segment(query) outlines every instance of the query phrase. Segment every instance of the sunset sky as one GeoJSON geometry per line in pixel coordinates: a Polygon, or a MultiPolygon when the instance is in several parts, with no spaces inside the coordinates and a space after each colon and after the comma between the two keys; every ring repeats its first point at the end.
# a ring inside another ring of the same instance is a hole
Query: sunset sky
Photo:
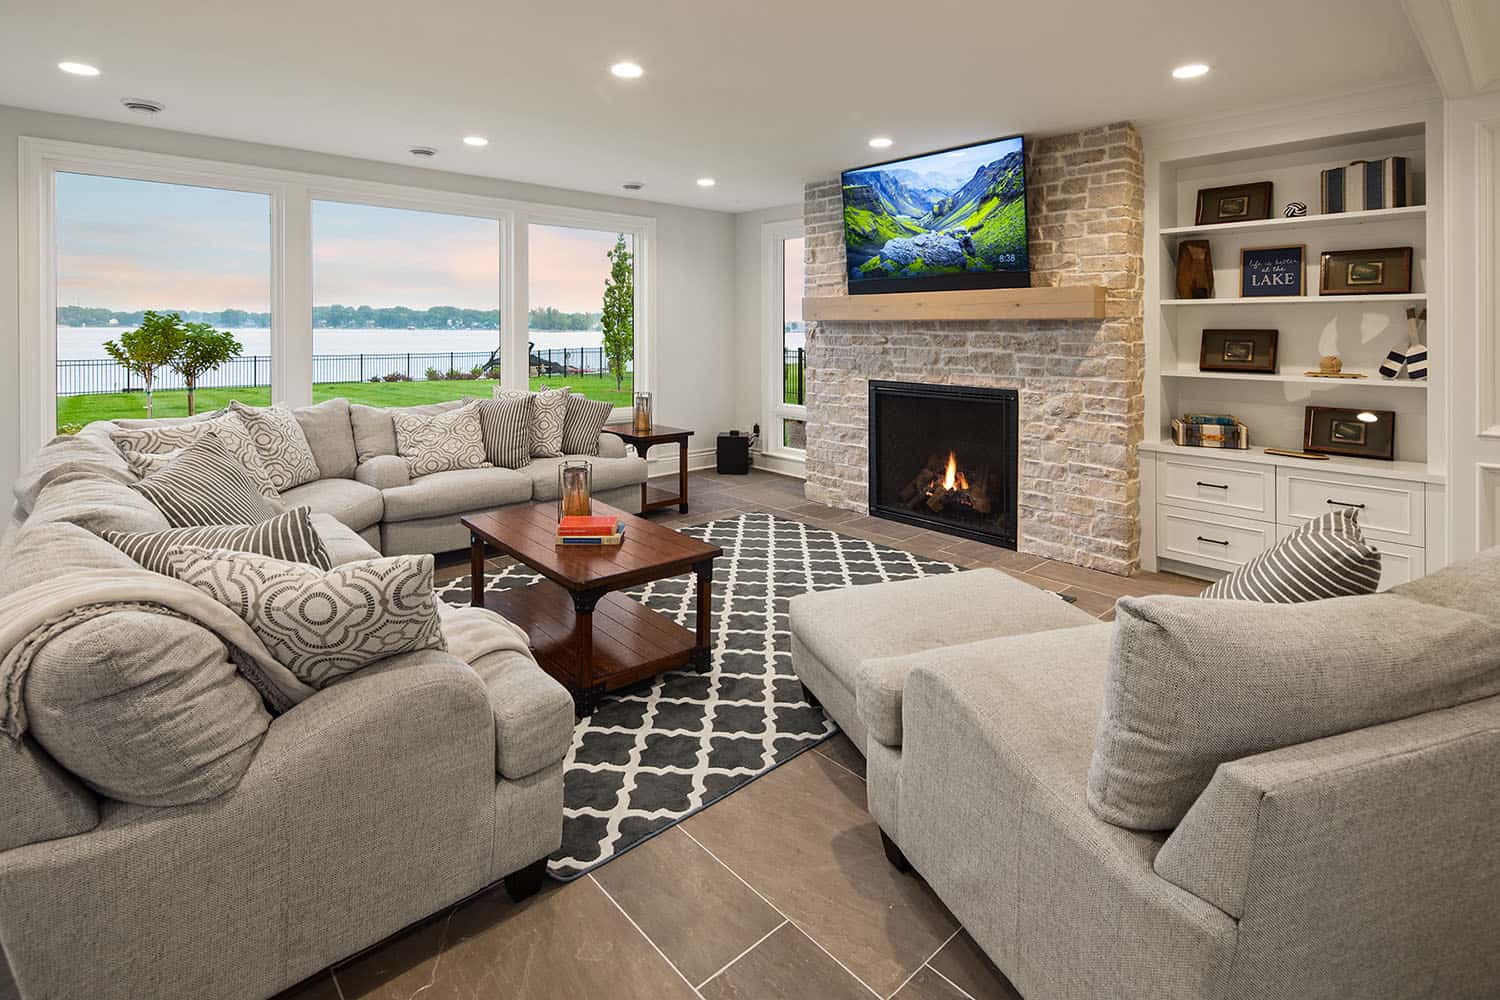
{"type": "MultiPolygon", "coordinates": [[[[155,308],[269,311],[270,197],[250,193],[62,173],[57,178],[58,303],[128,310],[155,308]]],[[[481,219],[318,201],[313,205],[314,305],[498,308],[500,243],[497,223],[481,219]]],[[[572,312],[599,312],[614,233],[533,225],[530,234],[530,304],[572,312]]]]}

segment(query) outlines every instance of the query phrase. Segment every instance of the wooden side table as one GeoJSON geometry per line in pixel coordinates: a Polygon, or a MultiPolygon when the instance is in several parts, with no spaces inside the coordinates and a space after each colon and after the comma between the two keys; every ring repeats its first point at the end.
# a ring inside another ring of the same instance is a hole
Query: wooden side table
{"type": "Polygon", "coordinates": [[[689,509],[688,496],[688,439],[695,431],[656,424],[649,432],[637,432],[630,423],[605,424],[602,430],[620,437],[625,443],[634,446],[642,459],[647,458],[647,452],[653,445],[675,443],[679,446],[679,486],[676,496],[667,491],[651,488],[647,482],[641,485],[641,513],[677,505],[679,513],[687,513],[689,509]]]}

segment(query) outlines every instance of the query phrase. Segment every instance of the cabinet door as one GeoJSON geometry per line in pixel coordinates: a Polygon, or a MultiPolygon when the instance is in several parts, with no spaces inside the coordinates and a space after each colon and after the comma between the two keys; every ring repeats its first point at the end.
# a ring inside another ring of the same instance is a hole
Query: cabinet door
{"type": "Polygon", "coordinates": [[[1420,548],[1425,544],[1424,483],[1281,468],[1278,472],[1277,522],[1295,526],[1335,509],[1350,508],[1358,510],[1360,527],[1367,537],[1420,548]]]}
{"type": "Polygon", "coordinates": [[[1275,468],[1270,466],[1236,465],[1224,462],[1199,461],[1163,455],[1158,457],[1157,467],[1159,502],[1174,506],[1207,511],[1217,511],[1258,520],[1275,521],[1275,468]]]}
{"type": "Polygon", "coordinates": [[[1158,506],[1158,557],[1221,570],[1232,571],[1266,550],[1273,542],[1276,528],[1273,524],[1183,508],[1158,506]]]}

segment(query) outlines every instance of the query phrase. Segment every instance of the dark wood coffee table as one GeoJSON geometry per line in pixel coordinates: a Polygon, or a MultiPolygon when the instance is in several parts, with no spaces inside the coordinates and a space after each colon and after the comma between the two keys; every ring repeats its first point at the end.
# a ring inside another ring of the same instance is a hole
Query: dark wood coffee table
{"type": "Polygon", "coordinates": [[[461,519],[471,534],[472,604],[495,611],[527,630],[537,662],[571,691],[579,716],[591,712],[605,693],[691,662],[702,670],[709,666],[713,561],[723,550],[595,501],[594,514],[618,515],[625,524],[625,538],[619,546],[560,546],[556,543],[557,509],[555,503],[518,504],[461,519]],[[696,631],[689,630],[617,591],[692,572],[697,580],[696,631]],[[487,547],[503,552],[546,577],[535,586],[488,593],[483,589],[487,547]]]}

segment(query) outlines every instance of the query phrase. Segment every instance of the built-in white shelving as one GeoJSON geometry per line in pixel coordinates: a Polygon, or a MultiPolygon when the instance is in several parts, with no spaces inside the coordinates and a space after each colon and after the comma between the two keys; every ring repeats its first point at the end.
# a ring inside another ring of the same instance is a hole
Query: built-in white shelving
{"type": "Polygon", "coordinates": [[[1314,214],[1298,217],[1274,217],[1270,219],[1199,226],[1175,226],[1161,229],[1159,235],[1165,238],[1207,237],[1264,232],[1294,233],[1299,230],[1308,230],[1336,226],[1365,225],[1425,217],[1427,209],[1426,204],[1396,208],[1332,214],[1314,214]]]}
{"type": "Polygon", "coordinates": [[[1429,385],[1426,381],[1403,378],[1388,380],[1373,372],[1362,372],[1363,378],[1333,378],[1291,373],[1202,372],[1188,368],[1161,372],[1163,379],[1184,379],[1302,385],[1331,389],[1363,388],[1425,391],[1429,385]]]}
{"type": "Polygon", "coordinates": [[[1404,294],[1384,294],[1320,295],[1261,297],[1224,297],[1193,299],[1170,298],[1161,300],[1162,307],[1219,307],[1253,305],[1258,306],[1270,306],[1364,304],[1388,303],[1393,304],[1424,303],[1427,299],[1426,293],[1415,292],[1404,294]]]}

